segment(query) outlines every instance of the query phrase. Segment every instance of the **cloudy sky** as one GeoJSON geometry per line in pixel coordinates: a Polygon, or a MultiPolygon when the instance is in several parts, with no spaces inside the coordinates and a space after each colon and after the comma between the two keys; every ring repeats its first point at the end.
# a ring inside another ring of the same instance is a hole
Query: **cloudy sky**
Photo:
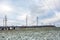
{"type": "Polygon", "coordinates": [[[8,21],[8,25],[16,25],[14,26],[19,25],[26,25],[26,17],[27,15],[28,25],[36,25],[36,19],[37,21],[36,17],[38,16],[38,25],[49,25],[49,24],[53,25],[60,26],[60,0],[0,0],[0,25],[3,25],[3,20],[5,15],[7,15],[8,21]]]}

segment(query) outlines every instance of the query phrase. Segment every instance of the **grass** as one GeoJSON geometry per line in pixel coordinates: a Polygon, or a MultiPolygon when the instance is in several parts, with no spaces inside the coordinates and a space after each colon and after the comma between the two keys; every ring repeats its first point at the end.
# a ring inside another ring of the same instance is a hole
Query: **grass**
{"type": "Polygon", "coordinates": [[[6,31],[4,32],[10,31],[8,32],[19,31],[35,31],[33,32],[38,31],[38,32],[41,31],[52,31],[52,30],[56,31],[60,31],[60,27],[43,27],[39,28],[16,28],[15,30],[0,30],[0,32],[3,31],[2,32],[6,31]]]}

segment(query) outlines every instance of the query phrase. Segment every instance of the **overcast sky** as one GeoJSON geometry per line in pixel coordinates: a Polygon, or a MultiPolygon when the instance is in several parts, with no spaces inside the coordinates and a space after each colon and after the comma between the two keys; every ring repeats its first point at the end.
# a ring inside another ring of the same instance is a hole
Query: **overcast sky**
{"type": "Polygon", "coordinates": [[[39,19],[38,20],[38,25],[47,25],[52,24],[53,25],[60,26],[60,0],[0,0],[0,25],[3,25],[3,20],[5,15],[7,15],[8,21],[8,25],[26,25],[26,15],[28,19],[28,25],[36,25],[36,19],[37,15],[39,19]]]}

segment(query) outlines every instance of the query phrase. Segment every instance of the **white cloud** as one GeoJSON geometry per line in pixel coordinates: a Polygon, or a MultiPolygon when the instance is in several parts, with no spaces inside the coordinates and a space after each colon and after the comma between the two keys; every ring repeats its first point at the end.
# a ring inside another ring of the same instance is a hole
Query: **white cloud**
{"type": "Polygon", "coordinates": [[[18,20],[25,20],[27,15],[28,14],[22,14],[22,15],[17,17],[18,20]]]}
{"type": "Polygon", "coordinates": [[[42,20],[40,22],[48,24],[51,23],[55,22],[60,20],[60,12],[56,12],[55,10],[55,15],[53,17],[42,20]]]}
{"type": "Polygon", "coordinates": [[[45,6],[47,6],[53,9],[57,7],[55,6],[59,4],[56,3],[59,3],[59,0],[47,0],[45,1],[44,2],[45,6]]]}
{"type": "Polygon", "coordinates": [[[30,13],[32,14],[26,13],[28,14],[23,13],[23,14],[18,16],[17,19],[20,20],[26,20],[26,16],[27,14],[32,16],[28,17],[28,25],[36,25],[36,16],[38,16],[42,15],[42,16],[47,14],[48,11],[50,10],[50,11],[55,13],[54,17],[53,15],[52,18],[46,18],[48,19],[45,18],[44,20],[40,20],[40,24],[42,22],[47,24],[55,22],[59,20],[59,17],[60,13],[54,11],[56,10],[53,9],[56,9],[57,4],[58,6],[59,0],[41,0],[43,1],[37,0],[33,0],[35,3],[35,5],[32,5],[32,8],[30,13]]]}
{"type": "Polygon", "coordinates": [[[16,21],[14,20],[8,20],[7,23],[8,26],[13,26],[14,25],[16,21]]]}
{"type": "Polygon", "coordinates": [[[28,25],[30,25],[31,20],[31,16],[30,11],[23,11],[22,13],[21,11],[19,15],[18,15],[16,19],[19,20],[21,25],[26,25],[26,17],[28,21],[28,25]]]}
{"type": "Polygon", "coordinates": [[[36,2],[36,6],[41,6],[40,8],[44,9],[42,10],[46,10],[46,11],[51,9],[52,10],[57,8],[60,4],[59,5],[60,1],[60,0],[36,0],[38,1],[33,0],[36,2]],[[38,4],[39,4],[40,5],[38,5],[38,4]]]}
{"type": "Polygon", "coordinates": [[[12,11],[12,9],[7,5],[2,5],[4,4],[0,5],[0,7],[1,11],[5,12],[12,11]]]}
{"type": "Polygon", "coordinates": [[[11,5],[6,5],[8,4],[1,3],[0,6],[0,14],[6,15],[10,15],[12,13],[9,13],[13,11],[13,7],[12,9],[11,5]]]}
{"type": "MultiPolygon", "coordinates": [[[[40,15],[43,16],[43,15],[46,15],[49,10],[50,12],[54,12],[55,14],[54,16],[52,16],[52,18],[47,18],[47,19],[46,18],[41,20],[40,20],[40,24],[42,22],[42,23],[46,23],[46,24],[52,23],[57,21],[60,20],[60,16],[59,15],[60,15],[60,12],[57,12],[55,9],[57,9],[57,8],[59,9],[60,8],[60,6],[59,6],[60,4],[59,3],[60,3],[60,1],[59,0],[34,0],[36,4],[35,5],[32,5],[31,13],[32,17],[40,16],[40,15]],[[59,7],[59,8],[58,7],[59,7]]],[[[33,21],[37,19],[34,19],[33,21]]],[[[49,14],[50,14],[50,13],[49,14]]],[[[49,16],[48,16],[49,17],[49,16]]]]}
{"type": "Polygon", "coordinates": [[[31,11],[24,11],[22,12],[18,15],[16,19],[19,20],[26,20],[26,16],[27,16],[31,17],[30,12],[31,11]]]}
{"type": "MultiPolygon", "coordinates": [[[[12,15],[12,13],[11,12],[13,12],[13,16],[12,17],[15,16],[17,14],[17,17],[16,20],[22,21],[21,20],[26,20],[26,17],[28,15],[28,25],[32,25],[33,24],[33,25],[36,25],[36,16],[40,16],[40,15],[43,16],[43,15],[46,15],[48,11],[50,10],[50,11],[53,11],[56,14],[54,16],[52,16],[52,18],[48,18],[46,19],[46,18],[44,20],[41,20],[39,19],[40,20],[40,24],[42,21],[43,23],[51,23],[51,22],[56,22],[56,21],[60,20],[60,18],[59,18],[60,16],[59,15],[60,15],[60,12],[56,12],[56,10],[55,10],[57,8],[59,9],[60,8],[59,4],[60,3],[59,0],[30,0],[28,2],[30,2],[31,4],[28,3],[29,5],[32,5],[29,8],[32,7],[31,10],[27,8],[28,11],[24,10],[25,7],[23,7],[20,5],[20,6],[16,6],[16,5],[14,6],[15,9],[12,8],[11,5],[8,4],[8,1],[5,0],[3,3],[0,3],[0,14],[2,14],[5,15],[5,14],[10,15],[11,14],[12,15]],[[4,3],[4,2],[7,2],[7,3],[4,3]],[[15,12],[17,13],[15,14],[15,12]],[[59,8],[58,8],[59,7],[59,8]]],[[[11,22],[12,25],[14,22],[12,20],[11,21],[9,21],[9,26],[11,22]]],[[[17,3],[17,2],[16,3],[17,3]]],[[[20,3],[19,3],[20,4],[20,3]]],[[[23,3],[24,4],[24,3],[23,3]]],[[[24,6],[24,5],[23,5],[24,6]]],[[[13,18],[14,19],[14,18],[13,18]]],[[[16,22],[15,23],[16,23],[16,22]]],[[[23,24],[23,23],[22,24],[23,24]]]]}
{"type": "Polygon", "coordinates": [[[3,24],[3,20],[1,18],[0,20],[0,26],[4,25],[3,24]]]}

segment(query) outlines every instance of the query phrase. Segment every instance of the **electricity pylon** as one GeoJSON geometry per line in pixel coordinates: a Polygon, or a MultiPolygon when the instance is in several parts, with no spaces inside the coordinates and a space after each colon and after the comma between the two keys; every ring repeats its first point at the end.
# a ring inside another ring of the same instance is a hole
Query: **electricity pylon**
{"type": "Polygon", "coordinates": [[[27,20],[28,19],[26,15],[26,27],[28,25],[27,20]]]}
{"type": "Polygon", "coordinates": [[[5,27],[7,27],[7,16],[5,14],[5,27]]]}
{"type": "Polygon", "coordinates": [[[37,19],[37,23],[36,23],[38,27],[38,17],[35,19],[37,19]]]}

